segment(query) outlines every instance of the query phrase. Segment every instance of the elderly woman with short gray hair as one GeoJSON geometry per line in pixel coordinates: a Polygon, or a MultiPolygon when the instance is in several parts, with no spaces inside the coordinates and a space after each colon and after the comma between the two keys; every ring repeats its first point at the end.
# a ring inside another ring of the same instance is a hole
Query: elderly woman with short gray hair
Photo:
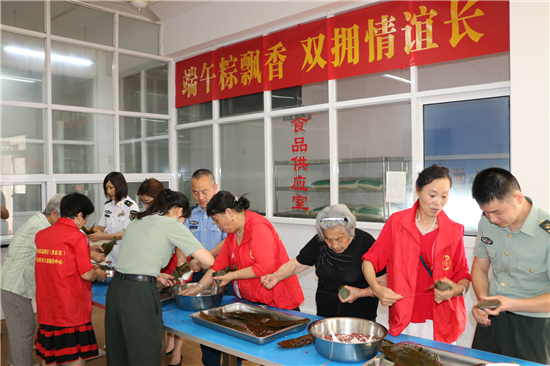
{"type": "MultiPolygon", "coordinates": [[[[343,316],[348,317],[356,317],[375,321],[377,313],[378,301],[365,279],[362,270],[362,257],[375,242],[374,238],[368,233],[356,228],[356,219],[345,204],[337,204],[323,209],[316,217],[317,234],[302,249],[297,257],[284,264],[274,273],[261,277],[262,286],[270,290],[281,281],[314,265],[318,280],[318,285],[316,293],[317,315],[325,317],[343,316]],[[349,290],[349,294],[345,299],[337,292],[342,285],[349,290]]],[[[380,283],[386,283],[385,269],[376,274],[380,283]]]]}

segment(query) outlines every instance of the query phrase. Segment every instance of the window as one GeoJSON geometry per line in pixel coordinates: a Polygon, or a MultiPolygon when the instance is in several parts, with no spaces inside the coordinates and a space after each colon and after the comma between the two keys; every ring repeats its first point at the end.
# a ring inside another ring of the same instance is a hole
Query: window
{"type": "Polygon", "coordinates": [[[330,185],[319,185],[330,178],[329,149],[329,119],[328,112],[319,112],[306,115],[290,115],[273,119],[273,147],[275,191],[274,196],[274,216],[291,217],[314,218],[317,212],[330,203],[330,185]]]}
{"type": "Polygon", "coordinates": [[[481,84],[510,80],[510,57],[509,52],[502,53],[438,63],[420,66],[418,68],[418,90],[420,91],[481,84]]]}
{"type": "Polygon", "coordinates": [[[144,21],[123,16],[119,16],[119,20],[120,24],[119,29],[119,47],[126,49],[155,55],[159,55],[160,26],[157,24],[144,21]]]}
{"type": "Polygon", "coordinates": [[[2,185],[0,192],[0,198],[2,205],[8,209],[10,215],[7,220],[1,219],[1,236],[12,235],[37,212],[42,210],[42,184],[24,184],[2,185]]]}
{"type": "Polygon", "coordinates": [[[192,197],[190,183],[192,175],[197,169],[207,169],[214,172],[213,145],[213,129],[212,126],[202,127],[177,130],[178,142],[178,157],[179,189],[192,202],[192,197]]]}
{"type": "Polygon", "coordinates": [[[203,103],[189,106],[182,107],[177,109],[177,124],[183,124],[202,121],[205,120],[209,120],[213,118],[212,111],[212,102],[203,103]]]}
{"type": "Polygon", "coordinates": [[[168,114],[168,62],[158,61],[133,56],[119,55],[119,87],[120,109],[125,111],[140,112],[163,114],[168,114]],[[142,100],[142,95],[145,96],[142,100]]]}
{"type": "Polygon", "coordinates": [[[481,212],[476,202],[471,197],[471,185],[476,174],[483,169],[496,166],[510,170],[510,130],[509,97],[499,97],[424,105],[424,133],[425,167],[435,164],[448,167],[452,175],[453,183],[449,200],[444,210],[450,218],[464,225],[466,235],[476,235],[479,220],[481,212]]]}
{"type": "Polygon", "coordinates": [[[352,77],[345,78],[337,80],[337,101],[343,101],[357,99],[404,93],[410,92],[411,84],[409,67],[402,70],[395,70],[352,77]]]}
{"type": "Polygon", "coordinates": [[[274,90],[272,92],[272,110],[287,108],[305,106],[326,103],[328,102],[328,82],[321,82],[319,83],[309,84],[282,89],[274,90]]]}
{"type": "Polygon", "coordinates": [[[231,98],[223,99],[219,101],[220,105],[220,116],[225,117],[250,113],[257,112],[262,112],[264,108],[263,97],[263,93],[258,93],[254,94],[246,95],[231,98]]]}
{"type": "Polygon", "coordinates": [[[112,77],[113,53],[105,51],[52,41],[52,103],[57,104],[93,108],[114,109],[113,98],[113,82],[112,77]]]}
{"type": "MultiPolygon", "coordinates": [[[[171,59],[159,56],[160,25],[116,15],[114,11],[106,11],[93,2],[49,1],[0,1],[1,12],[0,89],[1,100],[0,115],[1,122],[0,136],[2,187],[2,201],[10,211],[10,220],[0,222],[2,241],[9,242],[11,234],[34,213],[43,209],[49,197],[57,192],[79,192],[88,196],[97,208],[89,221],[89,226],[97,222],[105,201],[102,185],[103,177],[111,171],[133,172],[128,178],[135,184],[150,176],[172,184],[169,153],[170,117],[168,106],[170,85],[168,78],[171,59]],[[115,44],[114,34],[119,34],[119,47],[148,55],[143,57],[125,55],[115,44]],[[120,90],[115,90],[113,75],[120,75],[120,90]],[[120,102],[115,106],[116,93],[120,93],[120,102]],[[51,45],[50,55],[46,53],[47,44],[51,45]]],[[[202,151],[200,159],[208,155],[212,170],[212,127],[209,126],[209,148],[206,155],[202,151]]]]}
{"type": "Polygon", "coordinates": [[[264,127],[263,120],[254,120],[250,121],[220,125],[220,138],[221,178],[219,182],[221,189],[228,191],[239,197],[244,194],[248,193],[247,197],[251,203],[250,209],[260,213],[265,214],[265,183],[264,142],[263,138],[264,132],[264,127]]]}
{"type": "Polygon", "coordinates": [[[337,115],[338,121],[339,202],[346,204],[360,221],[373,221],[384,222],[394,212],[410,207],[412,203],[412,192],[409,187],[412,173],[411,160],[411,127],[410,102],[399,102],[339,110],[337,115]],[[387,171],[405,172],[405,179],[402,188],[409,188],[408,192],[399,199],[388,201],[386,194],[388,189],[387,176],[387,171]]]}
{"type": "Polygon", "coordinates": [[[53,110],[53,171],[57,174],[108,173],[114,170],[114,125],[113,116],[79,112],[59,111],[53,110]]]}
{"type": "Polygon", "coordinates": [[[47,152],[46,154],[45,110],[41,109],[4,106],[1,109],[2,126],[1,130],[1,149],[2,153],[1,168],[2,166],[1,174],[5,175],[18,174],[42,174],[46,173],[47,152]]]}
{"type": "Polygon", "coordinates": [[[2,41],[1,60],[1,87],[2,99],[12,101],[33,102],[44,103],[46,98],[45,81],[45,39],[33,37],[7,32],[1,32],[2,41]]]}
{"type": "Polygon", "coordinates": [[[1,24],[39,32],[45,32],[44,13],[45,1],[6,1],[4,0],[0,2],[1,24]]]}
{"type": "Polygon", "coordinates": [[[54,1],[50,3],[51,7],[51,22],[52,34],[73,39],[109,46],[113,46],[114,14],[73,3],[64,1],[54,1]]]}
{"type": "Polygon", "coordinates": [[[168,135],[168,120],[149,119],[132,117],[120,117],[120,167],[122,173],[169,172],[168,135]]]}

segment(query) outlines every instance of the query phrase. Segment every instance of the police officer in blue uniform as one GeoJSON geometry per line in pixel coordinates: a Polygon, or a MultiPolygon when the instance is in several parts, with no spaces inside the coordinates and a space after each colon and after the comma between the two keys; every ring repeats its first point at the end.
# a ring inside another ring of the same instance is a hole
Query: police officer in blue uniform
{"type": "MultiPolygon", "coordinates": [[[[207,215],[206,210],[207,205],[218,190],[218,186],[215,182],[212,172],[206,169],[200,169],[195,171],[191,179],[191,186],[193,197],[197,203],[191,209],[191,216],[184,222],[188,228],[204,247],[216,258],[221,250],[227,234],[218,228],[212,218],[207,215]]],[[[207,346],[201,345],[202,355],[202,361],[205,366],[220,366],[221,352],[207,346]]],[[[192,282],[197,282],[203,277],[205,272],[197,271],[193,277],[192,282]]],[[[195,259],[191,263],[191,268],[195,270],[200,270],[200,265],[195,259]]],[[[235,296],[231,282],[228,286],[227,295],[235,296]]]]}
{"type": "MultiPolygon", "coordinates": [[[[208,169],[199,169],[193,175],[191,181],[191,186],[193,197],[197,203],[191,208],[191,215],[185,222],[186,226],[206,249],[215,257],[220,253],[224,241],[227,234],[218,228],[213,219],[206,214],[206,207],[212,197],[217,193],[218,187],[214,180],[213,174],[208,169]]],[[[193,282],[198,282],[205,273],[201,271],[194,274],[193,282]]],[[[196,270],[200,269],[195,260],[191,264],[192,268],[196,270]]]]}

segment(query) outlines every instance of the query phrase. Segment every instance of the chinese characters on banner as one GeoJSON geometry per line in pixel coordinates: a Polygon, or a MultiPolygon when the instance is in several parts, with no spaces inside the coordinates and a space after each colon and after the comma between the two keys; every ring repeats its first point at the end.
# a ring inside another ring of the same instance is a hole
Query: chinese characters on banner
{"type": "Polygon", "coordinates": [[[181,61],[176,64],[176,108],[215,100],[335,79],[404,68],[408,67],[509,51],[509,3],[505,1],[467,1],[448,0],[444,1],[392,1],[360,9],[333,17],[306,24],[237,44],[181,61]]]}
{"type": "MultiPolygon", "coordinates": [[[[307,192],[309,188],[305,186],[307,169],[309,164],[305,155],[307,151],[308,146],[305,140],[305,124],[309,120],[299,117],[290,122],[294,127],[294,134],[295,132],[294,143],[292,146],[292,155],[296,155],[291,159],[294,163],[294,171],[295,173],[294,182],[291,189],[295,191],[302,191],[307,192]]],[[[303,196],[298,192],[294,192],[298,194],[292,197],[293,205],[292,210],[296,209],[308,211],[309,207],[306,206],[307,200],[307,196],[303,196]]]]}

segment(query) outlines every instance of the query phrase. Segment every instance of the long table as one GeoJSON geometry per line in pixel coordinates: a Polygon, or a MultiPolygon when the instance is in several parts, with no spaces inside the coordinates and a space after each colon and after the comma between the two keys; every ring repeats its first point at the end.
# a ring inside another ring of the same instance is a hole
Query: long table
{"type": "MultiPolygon", "coordinates": [[[[307,330],[289,335],[267,344],[259,345],[195,324],[189,316],[192,312],[179,309],[174,302],[163,306],[163,312],[164,330],[198,343],[203,344],[223,352],[224,358],[230,365],[234,365],[237,357],[245,359],[266,366],[296,365],[301,366],[322,366],[330,363],[329,366],[358,366],[364,363],[342,363],[328,360],[317,353],[313,345],[295,349],[281,349],[276,343],[282,340],[299,337],[308,334],[307,330]]],[[[396,342],[409,341],[445,351],[488,361],[492,363],[507,363],[514,362],[522,366],[540,366],[541,364],[448,344],[402,334],[396,338],[388,334],[387,339],[396,342]]],[[[107,285],[95,283],[92,286],[92,301],[94,305],[104,308],[106,301],[107,285]]],[[[314,315],[287,310],[282,310],[274,308],[271,309],[311,319],[311,322],[322,318],[314,315]]],[[[224,296],[221,306],[238,301],[247,302],[231,296],[224,296]]]]}

